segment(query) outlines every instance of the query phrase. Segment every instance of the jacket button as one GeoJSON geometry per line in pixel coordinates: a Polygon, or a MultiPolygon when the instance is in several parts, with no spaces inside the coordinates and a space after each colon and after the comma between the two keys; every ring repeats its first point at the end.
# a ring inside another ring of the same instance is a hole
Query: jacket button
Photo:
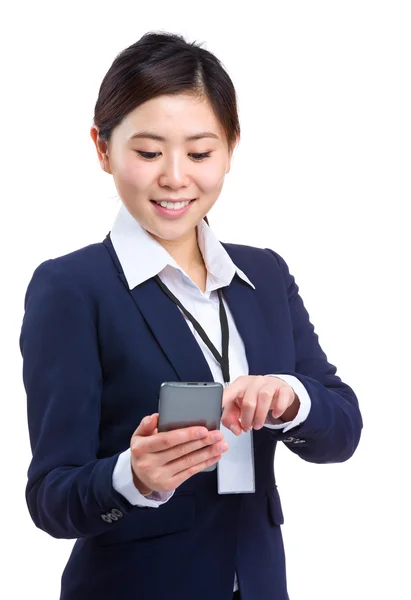
{"type": "Polygon", "coordinates": [[[110,516],[113,515],[119,519],[123,518],[124,515],[123,514],[119,509],[113,508],[112,508],[110,513],[109,514],[110,516]]]}
{"type": "Polygon", "coordinates": [[[293,442],[295,438],[293,437],[289,437],[285,439],[284,438],[283,442],[288,443],[289,443],[293,442]]]}
{"type": "Polygon", "coordinates": [[[106,522],[107,523],[111,523],[113,522],[110,516],[108,515],[110,514],[101,514],[101,516],[102,520],[106,522]]]}

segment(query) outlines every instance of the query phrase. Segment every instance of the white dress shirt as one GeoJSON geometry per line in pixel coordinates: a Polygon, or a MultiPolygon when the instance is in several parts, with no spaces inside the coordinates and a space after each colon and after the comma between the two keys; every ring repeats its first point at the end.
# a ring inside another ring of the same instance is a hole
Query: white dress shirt
{"type": "MultiPolygon", "coordinates": [[[[191,279],[164,248],[133,218],[123,205],[111,230],[111,239],[130,289],[157,275],[201,325],[216,348],[221,353],[221,328],[219,314],[219,302],[217,290],[230,284],[236,273],[255,290],[255,287],[245,274],[237,267],[205,221],[201,221],[197,228],[197,241],[207,269],[206,289],[203,293],[191,279]]],[[[141,495],[133,484],[130,456],[130,448],[120,455],[113,473],[113,487],[133,505],[156,508],[171,498],[174,492],[154,492],[148,496],[141,495]]],[[[229,359],[231,380],[249,373],[244,345],[227,304],[224,300],[229,328],[229,359]]],[[[291,385],[299,398],[300,406],[298,413],[293,421],[283,422],[272,418],[270,412],[264,427],[283,429],[286,432],[304,421],[310,412],[311,402],[305,387],[298,379],[290,375],[274,374],[291,385]]],[[[216,382],[224,383],[220,365],[194,328],[191,322],[183,315],[202,351],[216,382]]],[[[235,579],[234,590],[238,587],[235,579]]]]}

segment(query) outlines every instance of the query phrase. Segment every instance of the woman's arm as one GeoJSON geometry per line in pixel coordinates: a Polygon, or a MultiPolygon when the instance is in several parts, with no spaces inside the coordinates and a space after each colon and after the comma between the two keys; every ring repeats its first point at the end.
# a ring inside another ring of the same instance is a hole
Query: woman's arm
{"type": "Polygon", "coordinates": [[[86,299],[76,283],[70,280],[62,270],[58,260],[48,260],[37,268],[28,287],[25,300],[25,313],[21,330],[20,345],[23,358],[23,379],[27,395],[28,423],[33,457],[29,468],[26,498],[31,517],[37,526],[56,538],[75,538],[103,533],[116,525],[107,514],[124,515],[132,508],[126,499],[113,488],[112,474],[119,455],[98,459],[100,411],[101,407],[102,375],[99,357],[97,333],[91,300],[86,299]]]}
{"type": "Polygon", "coordinates": [[[266,249],[279,264],[287,290],[290,315],[292,321],[296,360],[295,371],[282,371],[282,373],[292,375],[301,381],[308,393],[311,401],[310,411],[305,421],[285,434],[273,428],[269,431],[280,441],[285,441],[287,446],[302,458],[310,462],[319,463],[342,462],[351,457],[359,442],[363,424],[357,398],[353,390],[336,375],[336,367],[328,362],[327,358],[320,345],[307,311],[299,294],[299,289],[283,258],[272,250],[266,249]]]}

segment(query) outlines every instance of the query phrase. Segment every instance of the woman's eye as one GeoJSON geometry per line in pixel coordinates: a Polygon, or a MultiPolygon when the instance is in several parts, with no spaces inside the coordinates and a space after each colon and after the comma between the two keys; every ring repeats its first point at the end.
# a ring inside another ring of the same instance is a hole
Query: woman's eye
{"type": "Polygon", "coordinates": [[[191,153],[191,155],[195,160],[199,160],[200,161],[206,158],[210,157],[210,152],[205,152],[203,153],[191,153]]]}
{"type": "MultiPolygon", "coordinates": [[[[205,159],[210,157],[211,151],[207,152],[201,153],[191,153],[189,154],[193,159],[197,161],[201,161],[205,159]]],[[[136,151],[139,155],[148,160],[152,160],[152,159],[156,158],[157,155],[162,154],[158,152],[152,152],[136,151]]]]}
{"type": "Polygon", "coordinates": [[[138,154],[144,158],[148,159],[152,159],[156,157],[159,153],[153,152],[151,152],[137,151],[138,154]]]}

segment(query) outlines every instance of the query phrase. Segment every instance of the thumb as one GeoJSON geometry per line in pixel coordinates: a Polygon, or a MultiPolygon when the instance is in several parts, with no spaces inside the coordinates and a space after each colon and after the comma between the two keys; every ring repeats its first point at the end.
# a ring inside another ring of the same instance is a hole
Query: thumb
{"type": "Polygon", "coordinates": [[[141,436],[146,437],[152,435],[155,431],[158,425],[158,412],[151,415],[144,417],[137,428],[133,434],[133,436],[141,436]]]}

